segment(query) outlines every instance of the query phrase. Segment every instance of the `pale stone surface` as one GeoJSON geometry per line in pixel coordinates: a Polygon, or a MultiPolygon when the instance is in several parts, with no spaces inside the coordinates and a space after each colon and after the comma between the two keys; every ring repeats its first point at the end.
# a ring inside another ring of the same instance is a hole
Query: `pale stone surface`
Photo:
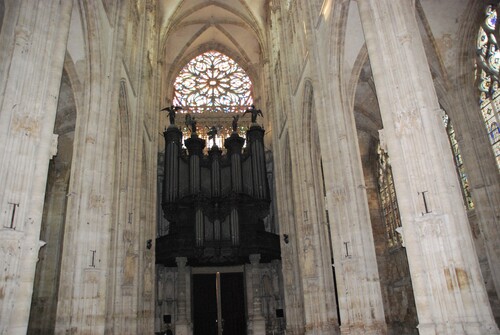
{"type": "Polygon", "coordinates": [[[52,154],[52,131],[56,112],[58,92],[60,82],[72,3],[68,1],[49,1],[41,10],[36,3],[27,1],[8,1],[3,21],[2,34],[2,57],[1,70],[2,94],[0,102],[0,181],[2,188],[0,195],[0,220],[2,224],[0,261],[3,265],[0,280],[0,334],[25,334],[27,329],[36,263],[38,259],[40,226],[42,215],[48,164],[52,154]],[[60,27],[50,24],[50,18],[59,21],[60,27]],[[44,54],[40,55],[39,50],[47,50],[44,54]]]}
{"type": "Polygon", "coordinates": [[[440,116],[437,101],[423,47],[410,3],[395,4],[394,2],[365,0],[359,3],[368,48],[377,89],[382,117],[385,122],[384,134],[392,163],[395,186],[403,200],[399,202],[407,251],[419,320],[419,333],[424,334],[462,334],[499,333],[489,306],[464,208],[455,208],[454,204],[461,202],[457,178],[445,172],[453,169],[445,132],[439,121],[440,116]],[[395,80],[404,71],[415,74],[412,81],[403,83],[395,80]],[[429,165],[433,166],[432,174],[424,167],[429,165]],[[391,20],[391,16],[400,18],[396,24],[391,20]],[[422,192],[427,193],[427,200],[422,200],[422,192]],[[385,51],[389,51],[390,57],[380,54],[385,51]],[[476,319],[470,319],[470,315],[476,315],[476,319]],[[413,67],[406,66],[411,61],[413,67]]]}
{"type": "Polygon", "coordinates": [[[183,323],[176,324],[177,334],[192,333],[189,265],[179,282],[177,269],[154,268],[154,243],[157,218],[156,185],[158,129],[164,129],[157,111],[171,101],[174,78],[187,61],[205,50],[220,49],[244,66],[252,80],[256,104],[264,111],[265,142],[274,159],[275,222],[265,222],[281,236],[282,264],[246,264],[245,269],[249,334],[282,331],[270,326],[272,309],[284,308],[286,334],[384,334],[398,331],[394,323],[400,320],[412,329],[416,316],[408,290],[412,290],[417,304],[420,334],[498,334],[490,309],[500,321],[500,179],[478,110],[473,66],[475,38],[484,0],[324,1],[255,0],[201,2],[197,0],[148,1],[8,1],[0,1],[0,219],[0,263],[5,265],[0,273],[0,334],[25,334],[31,305],[35,314],[43,301],[58,302],[57,325],[50,316],[46,325],[33,320],[33,333],[55,327],[58,334],[149,334],[162,329],[161,315],[183,313],[183,323]],[[382,127],[394,170],[408,263],[401,250],[389,254],[385,248],[375,184],[365,176],[375,172],[373,150],[382,127]],[[440,125],[441,107],[453,120],[476,208],[465,214],[445,135],[440,125]],[[75,120],[74,133],[67,139],[55,124],[56,110],[75,120]],[[55,192],[45,192],[49,168],[56,176],[55,192]],[[428,190],[430,213],[423,213],[421,193],[428,190]],[[61,273],[57,298],[49,282],[61,273]],[[71,155],[71,166],[59,167],[64,154],[71,155]],[[49,233],[40,254],[40,231],[49,233]],[[35,279],[35,266],[40,256],[40,279],[35,279]],[[67,100],[66,93],[74,98],[73,104],[56,106],[67,100]],[[63,68],[69,84],[60,87],[63,68]],[[49,163],[56,150],[54,134],[59,134],[56,157],[49,163]],[[62,227],[46,225],[50,221],[58,221],[62,227]],[[360,133],[372,134],[366,142],[360,133]]]}

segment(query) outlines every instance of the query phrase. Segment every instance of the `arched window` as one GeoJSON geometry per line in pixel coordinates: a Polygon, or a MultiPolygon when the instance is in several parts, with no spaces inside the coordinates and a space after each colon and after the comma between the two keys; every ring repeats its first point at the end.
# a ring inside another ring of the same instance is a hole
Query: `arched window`
{"type": "Polygon", "coordinates": [[[458,144],[456,137],[455,131],[448,115],[446,113],[443,118],[444,123],[448,136],[451,148],[454,156],[454,160],[458,175],[459,180],[461,185],[462,193],[467,210],[470,210],[474,208],[474,205],[470,191],[468,180],[463,164],[461,153],[458,144]]]}
{"type": "Polygon", "coordinates": [[[480,92],[480,97],[479,102],[490,142],[495,156],[498,168],[500,169],[500,133],[499,129],[500,119],[500,96],[499,83],[500,77],[499,73],[500,67],[500,51],[498,47],[497,38],[499,37],[497,23],[497,8],[492,5],[488,5],[485,10],[484,20],[479,28],[476,46],[477,57],[476,66],[476,78],[477,86],[480,92]]]}
{"type": "MultiPolygon", "coordinates": [[[[219,130],[216,139],[217,146],[222,146],[222,139],[230,135],[232,131],[231,123],[234,113],[242,113],[253,104],[253,85],[247,73],[231,58],[219,52],[212,50],[197,56],[184,66],[175,80],[173,104],[183,108],[182,113],[193,113],[198,121],[198,133],[202,138],[206,137],[207,127],[215,126],[219,130]]],[[[240,136],[246,132],[246,127],[240,125],[239,130],[240,136]]],[[[183,130],[187,133],[187,127],[183,130]]]]}
{"type": "Polygon", "coordinates": [[[389,248],[401,246],[402,240],[401,234],[397,232],[397,229],[401,227],[401,221],[393,179],[392,170],[388,155],[378,144],[377,153],[378,151],[378,182],[380,199],[386,230],[386,236],[389,248]]]}

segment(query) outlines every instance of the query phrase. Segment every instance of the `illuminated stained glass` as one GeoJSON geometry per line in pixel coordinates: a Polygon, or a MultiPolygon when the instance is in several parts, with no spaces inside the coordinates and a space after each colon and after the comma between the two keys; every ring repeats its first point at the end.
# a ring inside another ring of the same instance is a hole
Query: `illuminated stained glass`
{"type": "Polygon", "coordinates": [[[443,119],[445,127],[446,128],[449,140],[454,157],[455,167],[456,165],[457,172],[461,187],[463,197],[466,208],[469,210],[474,208],[474,205],[470,191],[469,183],[465,169],[463,164],[462,157],[458,144],[455,131],[447,114],[446,113],[443,119]]]}
{"type": "Polygon", "coordinates": [[[487,93],[489,92],[491,84],[491,76],[489,75],[483,70],[482,72],[481,70],[481,79],[479,83],[479,87],[478,87],[480,91],[487,93]]]}
{"type": "Polygon", "coordinates": [[[242,112],[252,105],[253,101],[252,94],[252,82],[244,70],[233,60],[227,56],[216,51],[209,51],[192,59],[180,72],[174,84],[174,105],[182,106],[184,112],[198,113],[209,112],[242,112]]]}
{"type": "Polygon", "coordinates": [[[498,73],[500,68],[500,54],[499,49],[498,51],[496,47],[495,48],[491,48],[490,55],[488,59],[488,63],[491,70],[498,73]]]}
{"type": "Polygon", "coordinates": [[[393,181],[391,165],[390,164],[388,155],[378,145],[378,153],[379,157],[378,166],[378,182],[381,204],[386,230],[386,236],[388,245],[390,248],[401,246],[402,242],[401,234],[396,231],[401,225],[400,215],[397,201],[396,192],[393,181]]]}
{"type": "Polygon", "coordinates": [[[486,28],[492,31],[495,29],[496,25],[497,17],[497,13],[495,9],[490,5],[491,6],[487,6],[486,11],[486,15],[485,24],[486,28]]]}
{"type": "Polygon", "coordinates": [[[478,35],[477,43],[477,47],[478,53],[479,51],[481,55],[486,56],[487,51],[488,47],[488,41],[489,41],[487,33],[486,33],[482,27],[481,26],[478,35]]]}
{"type": "Polygon", "coordinates": [[[485,10],[485,15],[483,23],[479,28],[476,42],[477,56],[476,78],[479,91],[479,102],[488,138],[490,142],[497,164],[500,171],[500,132],[499,128],[500,120],[500,92],[499,88],[500,56],[500,51],[497,42],[497,10],[493,5],[488,5],[485,10]]]}

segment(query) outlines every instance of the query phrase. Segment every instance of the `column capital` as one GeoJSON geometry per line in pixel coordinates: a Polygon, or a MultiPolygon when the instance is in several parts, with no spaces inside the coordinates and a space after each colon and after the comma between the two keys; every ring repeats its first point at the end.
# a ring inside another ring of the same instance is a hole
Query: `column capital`
{"type": "Polygon", "coordinates": [[[261,255],[259,254],[250,254],[249,257],[250,263],[255,266],[256,265],[258,265],[260,261],[261,257],[261,255]]]}
{"type": "Polygon", "coordinates": [[[178,267],[180,268],[184,268],[186,265],[187,261],[187,257],[176,257],[175,259],[178,267]]]}

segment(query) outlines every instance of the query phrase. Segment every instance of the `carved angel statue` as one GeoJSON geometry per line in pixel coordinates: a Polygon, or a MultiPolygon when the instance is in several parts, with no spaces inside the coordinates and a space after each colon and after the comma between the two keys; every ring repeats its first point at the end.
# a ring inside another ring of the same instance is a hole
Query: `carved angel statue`
{"type": "Polygon", "coordinates": [[[178,106],[173,106],[172,104],[172,106],[161,109],[161,111],[168,111],[169,121],[170,125],[174,125],[175,123],[175,119],[176,113],[178,110],[182,110],[182,107],[178,106]]]}
{"type": "Polygon", "coordinates": [[[238,114],[233,116],[232,125],[233,132],[237,132],[238,124],[238,122],[240,115],[239,116],[238,114]]]}
{"type": "Polygon", "coordinates": [[[246,110],[243,114],[244,115],[248,113],[250,113],[252,114],[251,118],[251,122],[254,123],[256,123],[257,117],[259,115],[263,117],[263,114],[261,110],[257,109],[256,109],[254,105],[250,105],[252,106],[246,110]]]}
{"type": "Polygon", "coordinates": [[[213,141],[213,145],[216,146],[215,139],[216,136],[218,132],[217,128],[214,126],[210,127],[210,129],[207,125],[207,129],[209,129],[207,133],[209,140],[211,140],[213,141]]]}
{"type": "Polygon", "coordinates": [[[185,123],[188,128],[191,127],[191,133],[192,135],[196,135],[196,122],[194,115],[193,118],[190,114],[186,114],[185,119],[185,123]]]}

